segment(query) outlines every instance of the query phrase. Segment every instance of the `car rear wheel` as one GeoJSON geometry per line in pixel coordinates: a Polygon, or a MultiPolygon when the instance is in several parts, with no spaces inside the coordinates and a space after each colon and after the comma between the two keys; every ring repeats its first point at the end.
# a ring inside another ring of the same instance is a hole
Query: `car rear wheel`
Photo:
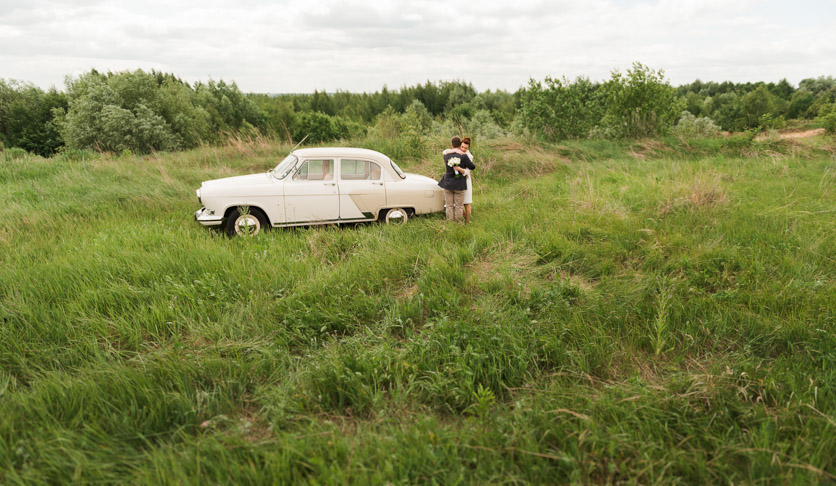
{"type": "Polygon", "coordinates": [[[392,208],[387,210],[383,218],[383,222],[390,224],[403,224],[407,222],[409,217],[408,211],[403,208],[392,208]]]}
{"type": "Polygon", "coordinates": [[[255,208],[239,207],[232,210],[227,218],[226,227],[226,233],[230,236],[234,236],[238,235],[245,236],[255,236],[268,226],[266,218],[261,211],[255,208]]]}

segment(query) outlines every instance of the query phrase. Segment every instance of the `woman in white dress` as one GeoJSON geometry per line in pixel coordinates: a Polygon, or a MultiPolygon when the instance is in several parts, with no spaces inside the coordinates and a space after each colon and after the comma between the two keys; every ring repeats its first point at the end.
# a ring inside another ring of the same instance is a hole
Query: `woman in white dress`
{"type": "MultiPolygon", "coordinates": [[[[466,223],[470,224],[471,220],[472,190],[472,178],[470,169],[464,169],[464,174],[467,179],[467,187],[464,198],[464,214],[466,223]]],[[[463,137],[460,148],[470,159],[472,163],[474,157],[469,151],[469,147],[471,143],[471,137],[463,137]]]]}

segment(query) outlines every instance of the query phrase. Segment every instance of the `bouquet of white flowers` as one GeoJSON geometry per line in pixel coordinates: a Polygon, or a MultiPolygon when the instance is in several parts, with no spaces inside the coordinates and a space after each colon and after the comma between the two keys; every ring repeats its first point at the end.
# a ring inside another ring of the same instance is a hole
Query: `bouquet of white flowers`
{"type": "MultiPolygon", "coordinates": [[[[455,167],[460,165],[461,161],[461,159],[457,157],[452,157],[447,161],[447,165],[450,167],[455,167]]],[[[455,177],[460,179],[461,175],[458,171],[454,171],[455,173],[455,177]]]]}

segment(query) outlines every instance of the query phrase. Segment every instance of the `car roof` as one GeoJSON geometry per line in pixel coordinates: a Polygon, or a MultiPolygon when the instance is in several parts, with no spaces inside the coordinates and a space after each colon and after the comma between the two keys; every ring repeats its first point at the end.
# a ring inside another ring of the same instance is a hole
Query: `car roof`
{"type": "Polygon", "coordinates": [[[300,157],[362,157],[374,159],[380,161],[388,161],[389,157],[379,152],[372,150],[360,148],[342,147],[319,147],[315,148],[306,148],[293,151],[292,153],[300,157]]]}

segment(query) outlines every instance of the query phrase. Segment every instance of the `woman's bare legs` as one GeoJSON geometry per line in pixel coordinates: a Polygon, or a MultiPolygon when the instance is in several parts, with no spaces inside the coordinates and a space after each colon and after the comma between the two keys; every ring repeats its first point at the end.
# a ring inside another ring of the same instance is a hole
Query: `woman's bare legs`
{"type": "Polygon", "coordinates": [[[464,215],[466,223],[470,224],[471,220],[471,204],[464,204],[464,215]]]}

